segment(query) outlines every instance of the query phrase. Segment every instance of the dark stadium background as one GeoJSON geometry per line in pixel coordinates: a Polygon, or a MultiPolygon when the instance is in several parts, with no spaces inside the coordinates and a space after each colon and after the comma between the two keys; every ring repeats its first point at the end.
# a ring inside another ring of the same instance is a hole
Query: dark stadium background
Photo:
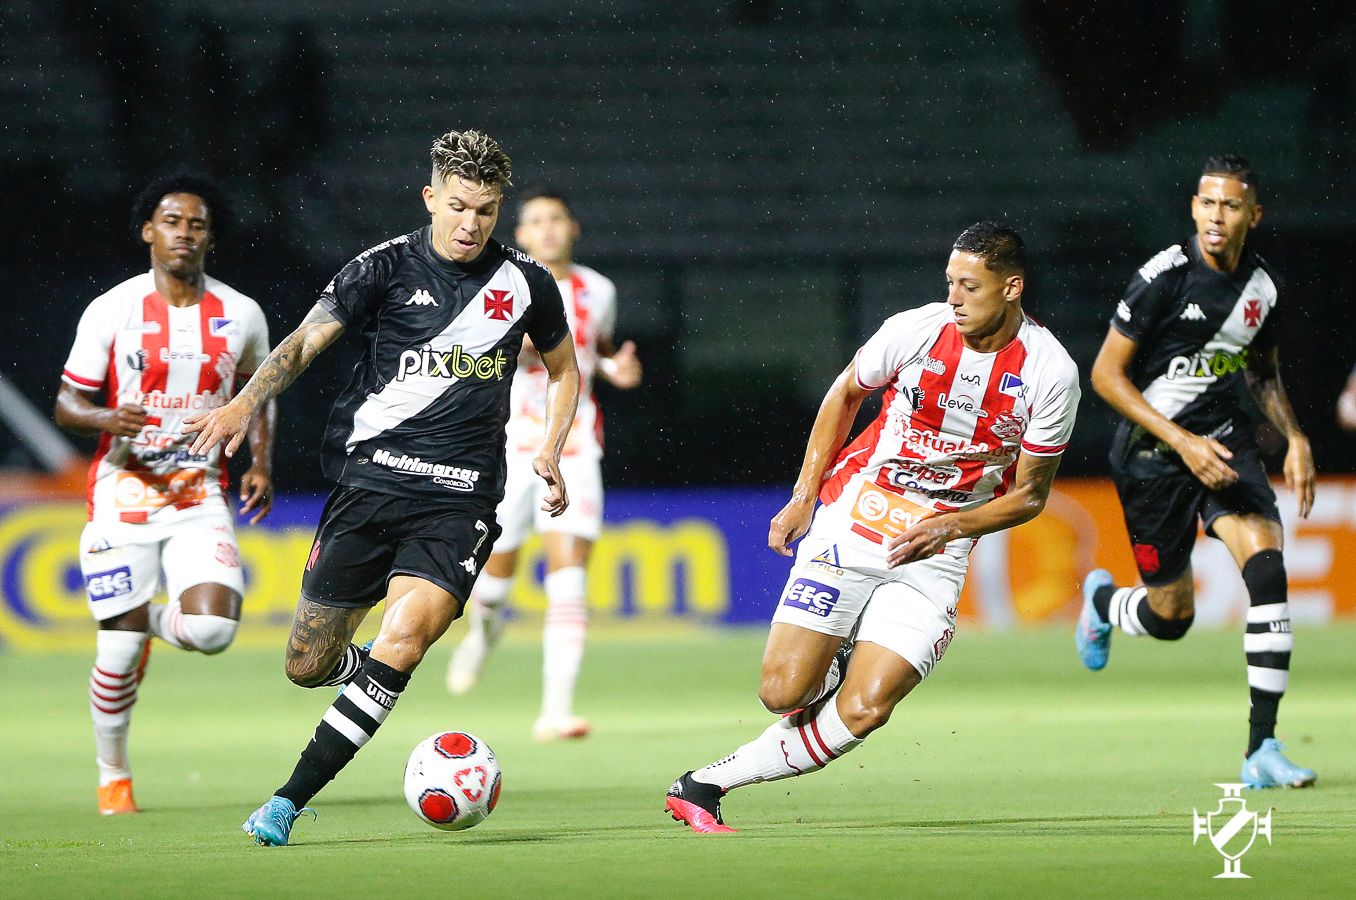
{"type": "MultiPolygon", "coordinates": [[[[420,199],[431,138],[451,128],[482,127],[514,157],[517,188],[552,183],[570,195],[585,231],[577,256],[619,284],[619,337],[636,339],[648,372],[644,391],[606,395],[609,483],[687,485],[789,483],[820,395],[860,341],[890,312],[942,297],[942,265],[954,235],[979,217],[1008,220],[1026,235],[1032,262],[1026,308],[1053,328],[1087,372],[1120,291],[1144,258],[1191,233],[1187,200],[1205,155],[1241,151],[1262,171],[1266,219],[1252,241],[1283,276],[1284,375],[1323,472],[1356,470],[1356,442],[1335,430],[1333,405],[1356,355],[1351,333],[1356,87],[1352,5],[1246,0],[859,2],[656,4],[636,0],[567,4],[514,0],[489,4],[337,1],[324,3],[10,0],[0,8],[0,149],[5,226],[0,248],[5,346],[0,371],[46,412],[77,320],[87,301],[148,263],[127,224],[131,196],[153,176],[183,167],[212,174],[234,195],[239,223],[210,259],[209,271],[263,303],[276,342],[300,319],[334,271],[364,248],[426,222],[420,199]]],[[[351,345],[327,353],[283,400],[275,479],[282,491],[325,489],[314,455],[329,403],[353,362],[351,345]]],[[[1064,473],[1102,474],[1113,416],[1088,390],[1064,473]]],[[[33,464],[9,433],[0,440],[0,465],[33,464]]],[[[511,241],[511,204],[496,234],[511,241]]]]}

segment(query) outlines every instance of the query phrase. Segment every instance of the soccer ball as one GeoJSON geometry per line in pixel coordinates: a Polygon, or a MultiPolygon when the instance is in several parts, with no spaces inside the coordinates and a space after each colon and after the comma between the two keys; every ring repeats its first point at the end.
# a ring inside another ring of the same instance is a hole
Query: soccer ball
{"type": "Polygon", "coordinates": [[[464,732],[450,731],[434,734],[417,745],[409,757],[404,776],[404,791],[409,806],[422,820],[440,830],[457,831],[473,827],[489,816],[498,802],[503,775],[492,750],[478,737],[464,732]]]}

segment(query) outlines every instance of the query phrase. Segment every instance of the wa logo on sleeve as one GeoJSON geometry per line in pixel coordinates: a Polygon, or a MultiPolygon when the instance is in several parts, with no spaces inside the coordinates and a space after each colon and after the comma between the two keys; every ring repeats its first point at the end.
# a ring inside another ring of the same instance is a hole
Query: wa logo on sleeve
{"type": "Polygon", "coordinates": [[[839,590],[805,578],[796,578],[785,591],[782,600],[782,605],[801,609],[822,617],[828,616],[840,598],[839,590]]]}

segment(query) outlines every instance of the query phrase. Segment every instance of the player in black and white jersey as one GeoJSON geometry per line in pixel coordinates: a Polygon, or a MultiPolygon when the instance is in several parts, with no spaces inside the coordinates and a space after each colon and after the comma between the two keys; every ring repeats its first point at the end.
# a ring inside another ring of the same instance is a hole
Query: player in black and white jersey
{"type": "Polygon", "coordinates": [[[1136,273],[1111,320],[1112,326],[1092,370],[1093,389],[1123,416],[1111,453],[1112,470],[1143,585],[1117,588],[1106,570],[1090,572],[1083,587],[1085,601],[1076,636],[1082,662],[1093,671],[1106,666],[1112,630],[1175,641],[1184,635],[1194,619],[1194,587],[1190,559],[1199,519],[1208,534],[1224,542],[1240,568],[1250,599],[1244,644],[1251,701],[1249,737],[1240,780],[1253,787],[1307,786],[1317,775],[1287,760],[1274,736],[1278,704],[1287,687],[1292,644],[1279,512],[1257,447],[1251,419],[1239,403],[1241,390],[1250,389],[1261,410],[1289,441],[1283,469],[1287,485],[1297,496],[1300,517],[1307,517],[1314,500],[1315,469],[1309,443],[1295,417],[1278,371],[1277,284],[1267,264],[1244,244],[1262,217],[1256,174],[1243,157],[1230,155],[1208,159],[1191,203],[1196,235],[1155,255],[1136,273]]]}
{"type": "Polygon", "coordinates": [[[189,422],[200,433],[192,451],[199,454],[224,441],[232,454],[257,410],[292,383],[315,356],[347,330],[358,332],[365,351],[332,411],[322,450],[324,470],[337,484],[325,507],[306,569],[286,655],[287,677],[301,686],[347,685],[326,712],[288,781],[242,827],[263,845],[286,845],[299,810],[348,763],[380,726],[428,649],[459,615],[500,531],[493,514],[505,491],[505,434],[510,388],[524,336],[530,339],[548,370],[547,420],[533,468],[549,487],[542,508],[556,516],[568,505],[558,463],[578,401],[579,373],[560,293],[548,269],[491,238],[510,177],[510,160],[487,134],[450,132],[433,142],[431,184],[422,190],[431,225],[363,252],[339,272],[299,328],[276,348],[233,402],[189,422]],[[369,652],[350,643],[369,608],[386,599],[381,629],[369,652]]]}

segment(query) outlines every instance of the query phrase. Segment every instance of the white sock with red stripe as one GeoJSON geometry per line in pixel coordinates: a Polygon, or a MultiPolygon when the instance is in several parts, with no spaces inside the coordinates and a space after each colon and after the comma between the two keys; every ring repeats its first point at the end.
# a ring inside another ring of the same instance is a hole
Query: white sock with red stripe
{"type": "Polygon", "coordinates": [[[730,755],[694,772],[692,776],[697,781],[716,785],[727,791],[754,783],[778,780],[814,772],[861,744],[863,740],[852,735],[842,720],[836,706],[836,697],[830,697],[819,705],[778,720],[753,741],[740,747],[730,755]]]}
{"type": "Polygon", "coordinates": [[[212,655],[224,651],[233,640],[238,624],[234,619],[206,614],[184,614],[180,603],[176,600],[167,604],[152,604],[148,609],[151,634],[177,648],[212,655]]]}
{"type": "Polygon", "coordinates": [[[573,716],[573,699],[584,652],[587,624],[586,587],[586,570],[580,566],[571,566],[551,572],[544,578],[548,604],[543,632],[543,688],[541,716],[547,719],[561,719],[573,716]]]}
{"type": "Polygon", "coordinates": [[[166,604],[151,604],[148,609],[150,629],[152,635],[179,649],[193,649],[186,644],[182,629],[183,614],[180,604],[177,600],[166,604]]]}
{"type": "Polygon", "coordinates": [[[93,722],[101,787],[117,779],[132,777],[127,757],[127,737],[131,716],[131,710],[137,699],[137,667],[149,633],[99,629],[97,633],[96,661],[91,672],[89,688],[90,709],[93,722]]]}

